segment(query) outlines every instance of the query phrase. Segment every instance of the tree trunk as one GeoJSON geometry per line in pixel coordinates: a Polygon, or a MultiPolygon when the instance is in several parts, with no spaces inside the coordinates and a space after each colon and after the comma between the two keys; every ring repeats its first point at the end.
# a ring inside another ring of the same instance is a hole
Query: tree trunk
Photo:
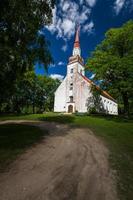
{"type": "Polygon", "coordinates": [[[128,96],[126,92],[122,94],[123,101],[124,105],[124,114],[127,116],[129,116],[129,105],[128,96]]]}

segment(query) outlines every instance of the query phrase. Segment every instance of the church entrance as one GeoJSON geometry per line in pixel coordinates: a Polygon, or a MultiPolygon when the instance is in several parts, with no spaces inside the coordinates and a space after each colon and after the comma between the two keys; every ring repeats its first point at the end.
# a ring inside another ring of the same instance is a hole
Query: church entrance
{"type": "Polygon", "coordinates": [[[69,105],[68,108],[68,113],[72,113],[73,111],[73,105],[69,105]]]}

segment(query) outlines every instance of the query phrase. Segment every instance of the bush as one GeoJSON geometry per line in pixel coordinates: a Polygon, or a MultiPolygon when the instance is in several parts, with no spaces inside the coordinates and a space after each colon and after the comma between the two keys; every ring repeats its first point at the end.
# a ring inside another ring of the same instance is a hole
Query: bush
{"type": "Polygon", "coordinates": [[[91,107],[88,112],[90,114],[98,114],[98,113],[95,107],[91,107]]]}

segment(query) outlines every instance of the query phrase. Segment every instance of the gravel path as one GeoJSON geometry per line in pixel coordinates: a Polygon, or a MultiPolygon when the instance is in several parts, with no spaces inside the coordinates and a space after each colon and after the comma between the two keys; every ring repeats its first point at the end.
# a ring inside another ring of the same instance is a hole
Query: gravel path
{"type": "Polygon", "coordinates": [[[22,121],[9,121],[1,122],[0,124],[7,123],[21,123],[38,126],[43,130],[48,129],[51,135],[45,137],[43,141],[28,150],[15,161],[9,171],[0,175],[0,200],[117,200],[115,181],[112,175],[112,172],[109,166],[108,159],[109,153],[107,148],[100,139],[93,135],[93,134],[89,129],[77,128],[73,128],[66,125],[62,125],[54,123],[25,121],[21,120],[22,121]]]}

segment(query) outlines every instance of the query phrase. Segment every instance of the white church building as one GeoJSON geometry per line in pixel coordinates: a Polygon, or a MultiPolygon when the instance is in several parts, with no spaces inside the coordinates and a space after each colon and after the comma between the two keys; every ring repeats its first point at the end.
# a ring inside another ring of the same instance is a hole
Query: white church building
{"type": "MultiPolygon", "coordinates": [[[[82,57],[81,56],[81,52],[79,38],[79,29],[77,29],[75,39],[73,51],[73,55],[69,58],[69,61],[67,67],[67,72],[66,76],[63,81],[57,89],[55,93],[54,108],[54,112],[73,113],[75,112],[84,113],[88,112],[90,107],[94,107],[94,103],[92,102],[88,102],[91,97],[93,97],[92,90],[91,91],[92,86],[95,86],[97,90],[101,89],[97,86],[89,79],[85,76],[84,62],[82,57]]],[[[102,106],[103,110],[102,112],[113,115],[118,115],[118,105],[113,97],[110,96],[107,92],[102,90],[100,94],[100,106],[102,106]]]]}

